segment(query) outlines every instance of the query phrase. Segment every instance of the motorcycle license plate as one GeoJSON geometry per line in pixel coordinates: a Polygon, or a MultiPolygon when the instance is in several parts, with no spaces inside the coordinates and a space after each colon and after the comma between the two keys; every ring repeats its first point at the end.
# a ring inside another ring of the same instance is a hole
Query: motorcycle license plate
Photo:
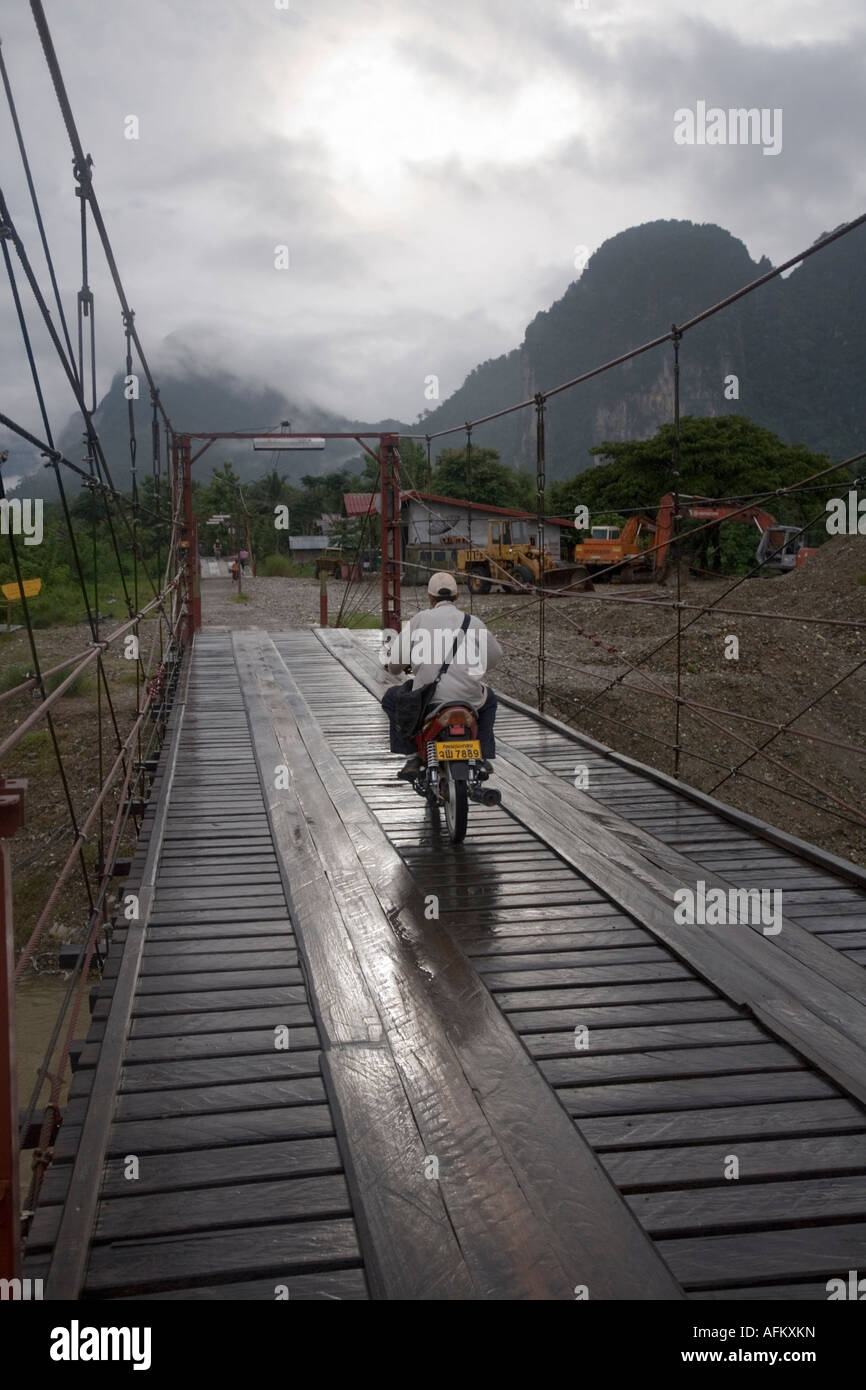
{"type": "Polygon", "coordinates": [[[447,761],[481,760],[480,740],[466,740],[457,742],[438,742],[436,746],[439,759],[447,761]]]}

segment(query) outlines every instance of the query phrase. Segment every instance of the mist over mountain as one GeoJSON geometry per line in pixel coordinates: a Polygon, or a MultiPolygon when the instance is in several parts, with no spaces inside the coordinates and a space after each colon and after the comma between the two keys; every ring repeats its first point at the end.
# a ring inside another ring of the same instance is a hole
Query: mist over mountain
{"type": "MultiPolygon", "coordinates": [[[[717,225],[663,219],[631,228],[607,240],[560,299],[534,316],[519,347],[475,367],[458,390],[418,422],[351,420],[225,371],[178,369],[158,376],[163,402],[175,427],[184,430],[266,430],[288,418],[294,431],[387,430],[422,433],[478,418],[549,389],[663,333],[772,268],[769,260],[753,261],[743,243],[717,225]]],[[[681,407],[684,415],[745,415],[792,443],[842,458],[864,447],[862,383],[866,349],[866,228],[862,227],[686,334],[681,345],[681,407]],[[738,395],[725,398],[726,377],[737,376],[738,395]]],[[[568,477],[592,465],[591,448],[603,442],[648,437],[673,414],[673,351],[668,343],[550,400],[545,416],[549,478],[568,477]]],[[[129,486],[129,443],[122,375],[115,376],[95,418],[115,484],[129,486]]],[[[534,467],[534,410],[528,409],[475,429],[472,442],[497,447],[508,465],[534,467]]],[[[307,473],[333,470],[359,453],[357,444],[335,440],[322,454],[279,454],[277,467],[293,481],[307,473]]],[[[262,475],[274,457],[228,441],[214,446],[196,467],[201,478],[229,457],[244,480],[262,475]]],[[[20,492],[50,495],[35,452],[15,441],[4,474],[30,473],[20,492]]],[[[146,387],[135,407],[139,477],[151,468],[151,413],[146,387]]],[[[81,428],[71,420],[58,445],[74,461],[81,459],[81,428]]],[[[463,445],[464,433],[436,442],[434,448],[463,445]]]]}

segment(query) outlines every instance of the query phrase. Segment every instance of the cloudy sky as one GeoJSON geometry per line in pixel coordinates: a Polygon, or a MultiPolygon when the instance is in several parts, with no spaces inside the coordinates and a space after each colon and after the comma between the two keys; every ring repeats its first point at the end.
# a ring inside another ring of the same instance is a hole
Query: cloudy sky
{"type": "MultiPolygon", "coordinates": [[[[866,207],[866,168],[863,160],[866,9],[860,0],[412,0],[222,0],[43,0],[84,146],[93,155],[95,184],[140,333],[155,366],[216,364],[352,416],[414,418],[425,407],[424,380],[435,372],[444,399],[475,364],[518,345],[527,320],[561,294],[576,275],[575,256],[631,225],[663,217],[719,222],[744,241],[752,255],[779,261],[866,207]],[[675,110],[707,106],[782,109],[782,150],[767,157],[759,146],[682,146],[673,139],[675,110]],[[275,247],[288,247],[288,269],[275,268],[275,247]],[[130,115],[137,118],[139,139],[126,139],[130,115]]],[[[70,153],[29,8],[22,0],[3,13],[3,47],[68,308],[81,282],[70,153]]],[[[38,421],[4,282],[0,334],[3,367],[0,409],[34,427],[38,421]]],[[[93,256],[102,390],[123,361],[119,314],[99,257],[93,256]]],[[[5,107],[0,122],[3,187],[14,218],[34,256],[38,245],[5,107]]],[[[62,426],[72,403],[52,382],[52,405],[62,426]]]]}

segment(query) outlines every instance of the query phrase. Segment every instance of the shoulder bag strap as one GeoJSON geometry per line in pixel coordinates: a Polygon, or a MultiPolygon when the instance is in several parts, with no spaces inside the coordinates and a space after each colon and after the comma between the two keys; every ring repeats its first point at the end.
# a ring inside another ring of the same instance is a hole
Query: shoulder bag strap
{"type": "Polygon", "coordinates": [[[461,627],[453,645],[451,654],[445,662],[441,666],[433,683],[435,685],[448,669],[453,662],[457,649],[469,626],[471,619],[471,614],[467,613],[464,617],[461,627]]]}

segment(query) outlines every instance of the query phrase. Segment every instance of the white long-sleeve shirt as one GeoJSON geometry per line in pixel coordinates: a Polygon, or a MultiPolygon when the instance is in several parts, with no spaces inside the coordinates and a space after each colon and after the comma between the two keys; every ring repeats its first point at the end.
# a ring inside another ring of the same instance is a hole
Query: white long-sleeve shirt
{"type": "MultiPolygon", "coordinates": [[[[478,710],[487,699],[488,689],[481,678],[502,660],[502,649],[496,638],[479,618],[473,614],[465,635],[459,631],[466,615],[453,602],[438,602],[435,606],[419,612],[403,626],[399,641],[399,658],[386,663],[390,674],[399,674],[405,665],[412,665],[413,688],[417,689],[435,680],[442,662],[450,657],[456,639],[457,643],[454,659],[437,686],[434,703],[463,702],[478,710]]],[[[397,644],[392,639],[391,656],[397,644]]]]}

